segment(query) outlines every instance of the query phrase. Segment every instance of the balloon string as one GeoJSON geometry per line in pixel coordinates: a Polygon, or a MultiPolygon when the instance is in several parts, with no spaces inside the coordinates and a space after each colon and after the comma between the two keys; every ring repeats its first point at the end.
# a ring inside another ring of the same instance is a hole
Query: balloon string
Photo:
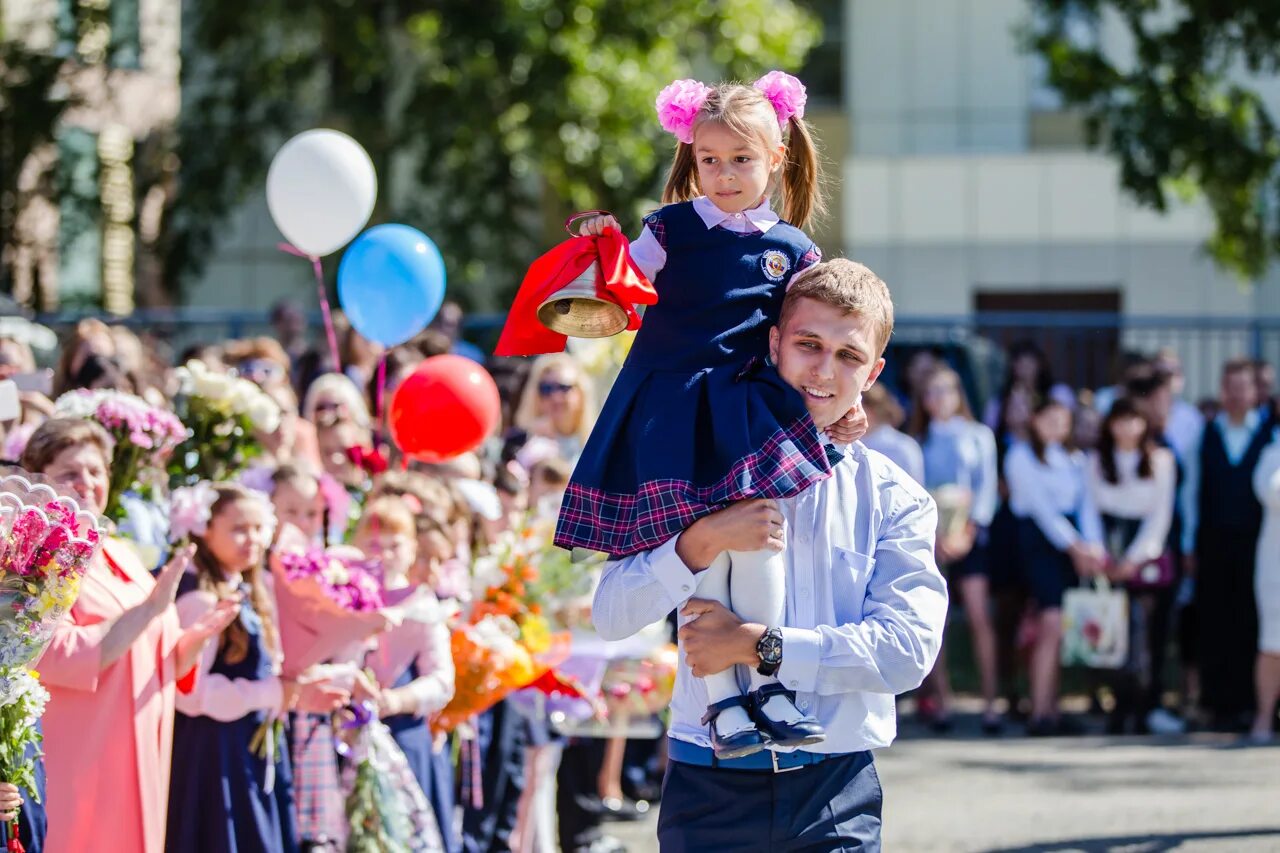
{"type": "Polygon", "coordinates": [[[385,399],[387,359],[386,352],[383,352],[379,359],[377,370],[376,401],[376,414],[378,426],[380,430],[384,430],[386,426],[384,417],[385,413],[384,403],[385,399]]]}
{"type": "Polygon", "coordinates": [[[320,257],[308,255],[290,244],[281,243],[277,245],[280,250],[292,255],[310,260],[316,281],[323,321],[330,353],[334,366],[334,371],[341,373],[342,369],[336,334],[326,288],[324,283],[323,272],[320,257]]]}

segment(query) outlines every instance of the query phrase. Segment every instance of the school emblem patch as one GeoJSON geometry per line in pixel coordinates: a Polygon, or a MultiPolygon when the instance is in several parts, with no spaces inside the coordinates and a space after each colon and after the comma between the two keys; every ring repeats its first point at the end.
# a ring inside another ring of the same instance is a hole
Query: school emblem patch
{"type": "Polygon", "coordinates": [[[762,270],[767,278],[772,281],[781,281],[790,269],[790,262],[787,256],[781,251],[774,249],[764,253],[761,259],[762,270]]]}

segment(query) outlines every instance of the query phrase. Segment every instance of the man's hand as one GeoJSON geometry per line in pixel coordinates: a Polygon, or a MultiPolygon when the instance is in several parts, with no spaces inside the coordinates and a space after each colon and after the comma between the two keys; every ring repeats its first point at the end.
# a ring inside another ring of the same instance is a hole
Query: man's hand
{"type": "Polygon", "coordinates": [[[703,599],[691,599],[681,611],[681,615],[694,619],[679,630],[678,636],[688,664],[694,677],[704,677],[724,671],[737,664],[755,667],[760,662],[755,648],[766,627],[761,625],[746,623],[720,603],[703,599]]]}
{"type": "Polygon", "coordinates": [[[706,569],[720,553],[730,550],[746,551],[765,550],[781,551],[785,546],[783,531],[784,520],[775,501],[768,499],[756,499],[739,502],[698,520],[681,534],[676,545],[677,554],[689,569],[695,573],[706,569]]]}

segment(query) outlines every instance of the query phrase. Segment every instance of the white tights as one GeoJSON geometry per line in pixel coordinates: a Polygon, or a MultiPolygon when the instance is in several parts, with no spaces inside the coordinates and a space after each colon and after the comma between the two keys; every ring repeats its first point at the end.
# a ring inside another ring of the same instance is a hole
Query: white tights
{"type": "MultiPolygon", "coordinates": [[[[720,602],[746,621],[769,626],[783,625],[786,601],[784,553],[770,550],[748,552],[732,551],[721,553],[704,572],[698,586],[698,597],[720,602]]],[[[737,666],[705,678],[709,705],[744,693],[737,666]]],[[[751,723],[741,708],[732,708],[722,713],[717,727],[723,736],[750,727],[751,723]]],[[[749,688],[752,692],[777,678],[761,675],[752,667],[747,671],[749,688]]]]}

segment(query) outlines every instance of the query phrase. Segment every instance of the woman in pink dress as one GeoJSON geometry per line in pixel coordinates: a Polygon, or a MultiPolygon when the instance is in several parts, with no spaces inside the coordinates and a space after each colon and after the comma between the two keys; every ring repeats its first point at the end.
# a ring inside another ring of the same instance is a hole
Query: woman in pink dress
{"type": "MultiPolygon", "coordinates": [[[[51,697],[43,720],[48,799],[48,833],[45,850],[51,853],[108,850],[162,853],[164,846],[176,690],[194,686],[194,666],[207,640],[221,632],[238,613],[239,600],[226,600],[184,633],[172,604],[178,584],[190,561],[190,552],[179,553],[154,580],[126,542],[109,538],[82,581],[79,598],[57,630],[37,669],[51,697]]],[[[22,467],[73,493],[83,509],[101,514],[107,498],[112,447],[110,438],[94,421],[57,419],[46,422],[33,434],[22,457],[22,467]]]]}

